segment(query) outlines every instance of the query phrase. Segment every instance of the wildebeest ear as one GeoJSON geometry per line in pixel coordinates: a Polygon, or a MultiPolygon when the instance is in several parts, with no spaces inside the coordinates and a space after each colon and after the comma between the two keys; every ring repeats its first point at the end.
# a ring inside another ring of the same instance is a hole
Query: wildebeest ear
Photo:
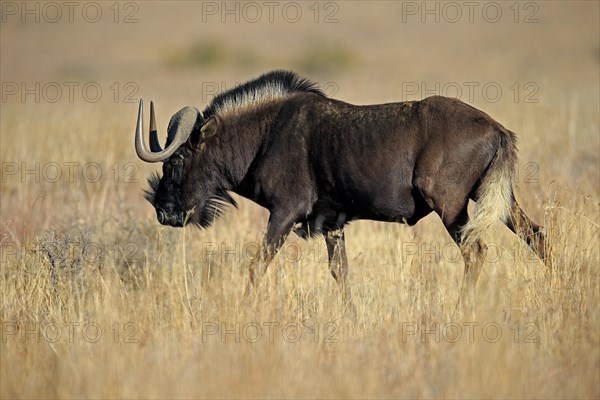
{"type": "Polygon", "coordinates": [[[195,130],[190,136],[190,143],[193,148],[200,148],[201,145],[213,137],[214,137],[217,132],[217,122],[215,118],[211,117],[205,122],[199,130],[195,130]]]}
{"type": "Polygon", "coordinates": [[[202,139],[201,138],[202,143],[214,136],[217,132],[217,122],[215,118],[211,116],[201,128],[200,130],[202,139]]]}

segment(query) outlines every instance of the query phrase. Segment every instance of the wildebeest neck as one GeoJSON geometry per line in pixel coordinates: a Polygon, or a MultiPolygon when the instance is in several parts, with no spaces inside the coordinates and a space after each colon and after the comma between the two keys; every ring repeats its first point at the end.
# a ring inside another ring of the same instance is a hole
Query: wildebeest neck
{"type": "Polygon", "coordinates": [[[283,100],[276,100],[261,104],[235,112],[231,112],[219,118],[219,129],[216,142],[211,146],[207,146],[205,157],[207,161],[213,163],[223,180],[222,185],[223,189],[235,191],[246,176],[255,160],[260,156],[283,100]]]}

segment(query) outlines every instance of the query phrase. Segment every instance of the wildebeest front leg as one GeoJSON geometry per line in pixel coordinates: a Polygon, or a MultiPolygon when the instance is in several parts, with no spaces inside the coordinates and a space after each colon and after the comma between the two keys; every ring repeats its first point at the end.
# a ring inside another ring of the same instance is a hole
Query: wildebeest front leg
{"type": "Polygon", "coordinates": [[[293,225],[296,215],[287,213],[272,213],[270,216],[266,234],[262,245],[255,256],[250,262],[249,271],[250,284],[254,287],[257,285],[259,279],[266,271],[269,265],[283,244],[293,225]]]}
{"type": "Polygon", "coordinates": [[[348,268],[348,264],[345,246],[345,239],[343,229],[341,229],[330,231],[326,234],[325,239],[328,253],[329,263],[329,270],[339,285],[342,291],[342,297],[344,305],[347,305],[351,300],[351,293],[347,283],[348,268]]]}

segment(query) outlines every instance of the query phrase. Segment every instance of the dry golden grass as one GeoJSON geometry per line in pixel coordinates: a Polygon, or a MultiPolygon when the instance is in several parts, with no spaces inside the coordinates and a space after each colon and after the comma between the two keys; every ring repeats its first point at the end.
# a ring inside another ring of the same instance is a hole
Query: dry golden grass
{"type": "Polygon", "coordinates": [[[572,10],[563,4],[540,3],[540,24],[399,24],[399,6],[384,2],[373,5],[340,3],[339,24],[219,24],[194,25],[194,2],[167,11],[164,4],[140,4],[140,22],[131,26],[113,25],[99,37],[99,27],[88,24],[24,25],[10,22],[2,25],[2,82],[97,81],[106,92],[100,102],[22,102],[15,96],[2,103],[0,126],[2,171],[0,186],[1,280],[0,398],[147,398],[281,397],[596,398],[600,397],[599,227],[600,219],[598,4],[572,10]],[[485,237],[492,250],[478,285],[476,307],[469,313],[455,312],[464,267],[439,219],[432,214],[415,227],[360,221],[347,228],[350,283],[358,315],[354,319],[343,312],[338,288],[328,272],[323,240],[303,241],[291,236],[254,295],[243,297],[247,276],[240,266],[246,250],[261,239],[266,225],[266,212],[244,199],[209,230],[176,230],[160,226],[141,194],[148,174],[159,167],[138,162],[133,149],[133,124],[137,105],[111,100],[110,84],[134,81],[141,90],[135,96],[156,99],[159,125],[165,127],[169,115],[185,104],[203,107],[203,82],[231,85],[274,67],[296,67],[324,35],[330,35],[352,59],[351,65],[331,63],[313,78],[336,84],[338,98],[358,103],[400,100],[402,82],[499,82],[506,94],[495,104],[478,97],[472,102],[519,135],[520,159],[517,196],[526,213],[549,228],[552,265],[551,273],[500,223],[485,237]],[[228,61],[237,50],[254,51],[252,66],[235,67],[226,62],[173,70],[163,62],[171,39],[185,49],[207,36],[221,38],[219,56],[228,61]],[[538,103],[514,102],[509,85],[536,82],[538,103]],[[85,45],[114,44],[101,58],[85,45]],[[103,173],[96,183],[84,178],[96,168],[103,173]],[[58,163],[63,177],[53,184],[54,171],[51,163],[58,163]],[[23,167],[32,168],[40,164],[40,173],[21,176],[23,167]],[[151,46],[140,39],[145,34],[158,41],[151,46]],[[35,55],[46,48],[52,54],[37,60],[35,55]],[[70,180],[68,162],[77,162],[70,180]],[[131,49],[120,41],[127,34],[131,49]],[[180,30],[168,31],[175,21],[180,30]],[[162,18],[172,11],[173,20],[162,18]]]}

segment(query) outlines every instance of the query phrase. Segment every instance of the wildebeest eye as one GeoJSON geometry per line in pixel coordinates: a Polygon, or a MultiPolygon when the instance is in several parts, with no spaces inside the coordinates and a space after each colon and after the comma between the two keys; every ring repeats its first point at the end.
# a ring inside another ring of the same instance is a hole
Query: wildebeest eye
{"type": "Polygon", "coordinates": [[[180,184],[182,180],[183,174],[183,164],[182,159],[177,159],[172,161],[171,176],[172,179],[175,183],[180,184]]]}

